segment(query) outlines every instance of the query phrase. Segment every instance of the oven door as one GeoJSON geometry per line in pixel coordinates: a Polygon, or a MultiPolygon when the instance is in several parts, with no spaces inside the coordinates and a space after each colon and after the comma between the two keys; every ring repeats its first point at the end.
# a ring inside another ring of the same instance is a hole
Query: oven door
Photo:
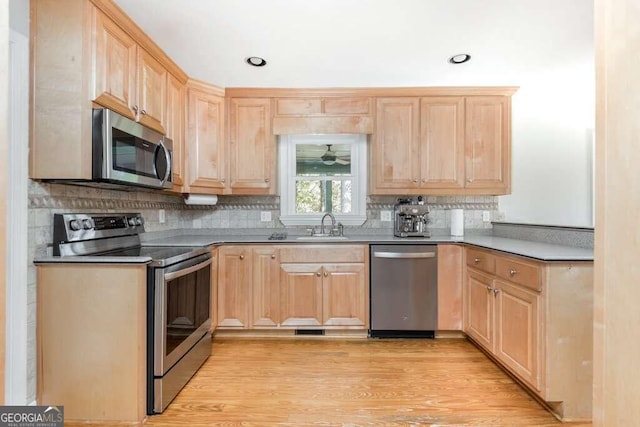
{"type": "Polygon", "coordinates": [[[153,345],[154,361],[154,375],[159,378],[168,372],[210,329],[211,323],[210,313],[211,273],[212,255],[208,253],[164,268],[156,268],[155,272],[154,307],[154,341],[153,345]]]}

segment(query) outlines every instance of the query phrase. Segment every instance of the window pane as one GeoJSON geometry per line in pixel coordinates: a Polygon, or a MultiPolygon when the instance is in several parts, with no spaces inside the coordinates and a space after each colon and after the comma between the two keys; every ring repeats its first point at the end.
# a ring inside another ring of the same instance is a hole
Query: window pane
{"type": "Polygon", "coordinates": [[[352,180],[315,180],[311,181],[303,180],[296,180],[296,213],[323,213],[327,212],[338,213],[352,213],[352,180]]]}
{"type": "Polygon", "coordinates": [[[342,176],[351,174],[351,145],[347,144],[296,144],[296,176],[342,176]]]}
{"type": "Polygon", "coordinates": [[[296,213],[317,213],[322,212],[321,181],[296,181],[296,192],[295,203],[296,213]]]}

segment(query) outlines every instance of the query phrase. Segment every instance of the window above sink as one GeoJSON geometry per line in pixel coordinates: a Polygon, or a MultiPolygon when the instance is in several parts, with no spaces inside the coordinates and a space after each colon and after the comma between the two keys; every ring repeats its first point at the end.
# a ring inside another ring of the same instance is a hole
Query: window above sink
{"type": "Polygon", "coordinates": [[[366,219],[366,134],[335,134],[333,135],[281,135],[279,148],[280,166],[281,222],[285,225],[318,225],[324,213],[332,213],[339,222],[346,225],[362,225],[366,219]]]}

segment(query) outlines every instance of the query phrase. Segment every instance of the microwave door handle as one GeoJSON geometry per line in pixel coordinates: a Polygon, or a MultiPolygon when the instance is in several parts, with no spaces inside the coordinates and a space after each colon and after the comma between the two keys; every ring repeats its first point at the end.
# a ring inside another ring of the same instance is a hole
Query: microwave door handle
{"type": "Polygon", "coordinates": [[[164,144],[162,140],[158,142],[161,149],[162,149],[165,156],[167,167],[167,169],[164,176],[161,181],[161,184],[164,184],[168,179],[171,173],[172,166],[171,163],[171,159],[169,151],[164,144]]]}

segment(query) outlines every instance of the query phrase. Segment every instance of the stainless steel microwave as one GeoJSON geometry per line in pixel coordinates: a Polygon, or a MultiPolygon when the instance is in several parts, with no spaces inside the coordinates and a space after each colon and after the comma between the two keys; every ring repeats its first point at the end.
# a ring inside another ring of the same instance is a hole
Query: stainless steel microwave
{"type": "Polygon", "coordinates": [[[172,188],[172,140],[134,121],[108,109],[93,109],[92,141],[93,175],[93,181],[115,184],[121,184],[160,189],[172,188]]]}

